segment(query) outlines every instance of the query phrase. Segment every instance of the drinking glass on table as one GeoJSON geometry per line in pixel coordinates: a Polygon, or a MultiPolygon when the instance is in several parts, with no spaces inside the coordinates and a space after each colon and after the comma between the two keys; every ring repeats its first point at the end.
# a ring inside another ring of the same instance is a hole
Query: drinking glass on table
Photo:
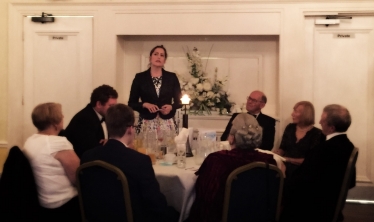
{"type": "Polygon", "coordinates": [[[180,168],[185,168],[186,166],[186,144],[184,143],[182,144],[176,144],[177,154],[177,167],[180,168]]]}
{"type": "Polygon", "coordinates": [[[164,137],[165,139],[166,132],[165,130],[159,129],[158,128],[157,132],[158,148],[157,148],[159,152],[159,156],[158,157],[159,159],[163,159],[164,154],[165,155],[167,147],[166,149],[166,147],[164,137]]]}
{"type": "Polygon", "coordinates": [[[137,134],[135,134],[134,142],[134,146],[135,150],[138,150],[139,148],[143,148],[143,138],[144,140],[143,135],[145,135],[141,132],[137,134]]]}

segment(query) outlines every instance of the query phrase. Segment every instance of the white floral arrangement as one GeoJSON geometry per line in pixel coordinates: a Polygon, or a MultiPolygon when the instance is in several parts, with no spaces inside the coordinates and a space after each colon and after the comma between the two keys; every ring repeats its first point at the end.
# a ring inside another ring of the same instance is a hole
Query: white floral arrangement
{"type": "Polygon", "coordinates": [[[195,47],[192,52],[187,52],[186,54],[188,61],[189,76],[186,77],[178,76],[181,86],[182,94],[188,94],[191,99],[191,104],[186,108],[190,110],[189,112],[195,114],[203,115],[204,111],[209,114],[211,114],[211,110],[219,109],[220,113],[221,114],[225,113],[228,108],[229,110],[232,104],[228,99],[228,93],[224,89],[224,83],[227,82],[227,79],[221,80],[217,79],[217,75],[218,69],[215,69],[214,80],[212,81],[207,77],[207,73],[203,70],[203,66],[201,58],[200,53],[196,47],[195,47]]]}

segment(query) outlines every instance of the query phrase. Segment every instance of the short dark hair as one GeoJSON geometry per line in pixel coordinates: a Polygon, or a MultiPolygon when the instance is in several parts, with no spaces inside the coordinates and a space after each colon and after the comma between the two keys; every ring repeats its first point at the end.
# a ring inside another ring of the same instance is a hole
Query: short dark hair
{"type": "Polygon", "coordinates": [[[106,123],[108,134],[110,138],[121,137],[125,134],[128,127],[132,127],[134,125],[135,119],[133,110],[128,106],[120,103],[117,104],[112,106],[108,108],[106,116],[106,123]]]}
{"type": "Polygon", "coordinates": [[[162,45],[158,45],[153,48],[152,49],[150,52],[150,56],[152,56],[153,52],[158,48],[160,48],[164,50],[165,59],[167,59],[167,52],[166,48],[162,45]]]}
{"type": "Polygon", "coordinates": [[[334,126],[335,128],[335,132],[346,132],[351,124],[351,117],[349,111],[344,107],[340,105],[336,104],[330,104],[332,105],[328,105],[322,110],[327,114],[326,117],[326,124],[329,126],[334,126]]]}
{"type": "Polygon", "coordinates": [[[111,97],[112,98],[116,99],[118,98],[118,94],[116,90],[112,87],[104,84],[104,85],[98,87],[94,89],[91,95],[90,102],[91,106],[94,107],[96,106],[97,101],[98,101],[103,105],[105,105],[111,97]]]}
{"type": "Polygon", "coordinates": [[[63,120],[62,109],[61,105],[62,104],[49,102],[50,103],[45,103],[37,105],[33,110],[31,115],[34,126],[40,131],[42,131],[46,129],[50,126],[54,124],[58,124],[63,120]]]}

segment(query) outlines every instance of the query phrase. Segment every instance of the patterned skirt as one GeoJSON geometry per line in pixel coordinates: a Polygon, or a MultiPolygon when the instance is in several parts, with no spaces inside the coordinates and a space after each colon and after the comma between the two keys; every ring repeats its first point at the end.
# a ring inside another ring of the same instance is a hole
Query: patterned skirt
{"type": "Polygon", "coordinates": [[[158,116],[155,118],[151,120],[143,119],[140,115],[139,118],[138,123],[136,129],[136,133],[138,134],[141,132],[150,132],[169,131],[174,131],[175,133],[179,133],[177,131],[178,129],[175,122],[173,118],[167,119],[163,119],[158,116]]]}

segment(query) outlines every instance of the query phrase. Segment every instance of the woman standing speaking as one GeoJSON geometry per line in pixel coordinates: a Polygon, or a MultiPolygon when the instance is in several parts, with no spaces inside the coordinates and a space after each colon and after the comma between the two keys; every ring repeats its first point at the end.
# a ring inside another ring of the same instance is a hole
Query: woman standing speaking
{"type": "Polygon", "coordinates": [[[176,131],[176,127],[174,117],[177,109],[182,107],[180,100],[181,96],[181,90],[178,78],[175,73],[165,71],[163,68],[167,58],[167,52],[163,45],[155,46],[150,52],[149,65],[149,69],[141,73],[137,73],[132,83],[128,105],[136,111],[139,112],[139,120],[137,126],[137,132],[144,131],[176,131]]]}

